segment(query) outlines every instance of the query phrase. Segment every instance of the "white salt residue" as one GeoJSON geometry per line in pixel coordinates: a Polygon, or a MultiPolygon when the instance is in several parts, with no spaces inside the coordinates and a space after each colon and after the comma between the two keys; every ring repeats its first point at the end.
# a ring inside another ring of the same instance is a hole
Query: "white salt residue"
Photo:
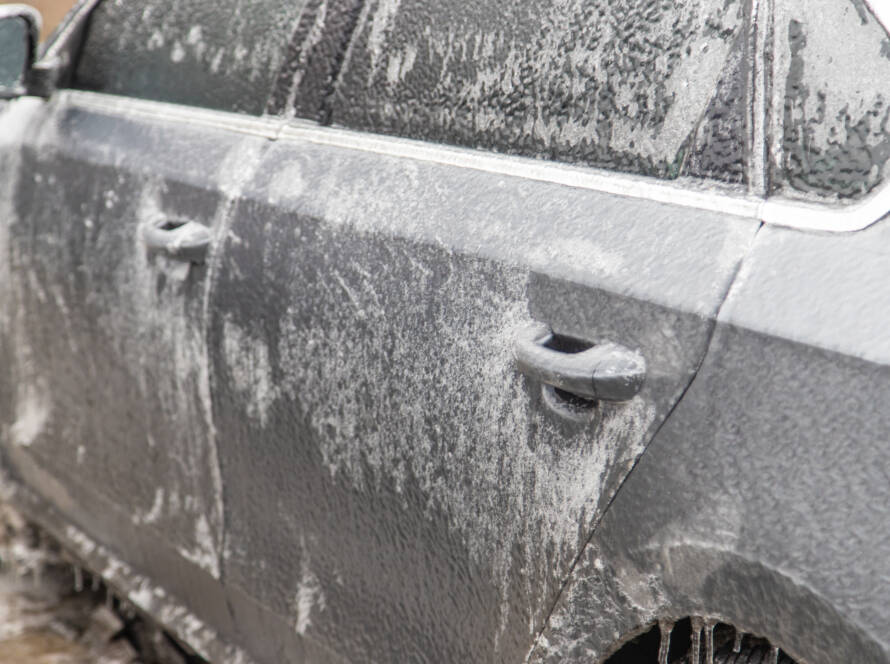
{"type": "MultiPolygon", "coordinates": [[[[447,101],[436,106],[434,124],[469,130],[468,123],[478,132],[515,132],[515,138],[534,137],[544,144],[571,148],[589,143],[608,147],[612,154],[632,153],[657,164],[672,163],[711,101],[741,22],[741,3],[706,0],[675,3],[668,9],[649,7],[651,3],[631,2],[579,27],[571,22],[591,15],[590,3],[583,0],[557,0],[539,4],[540,33],[533,38],[517,37],[516,31],[493,22],[462,24],[453,29],[436,15],[432,29],[414,37],[418,42],[402,47],[399,40],[412,38],[410,29],[395,38],[392,25],[399,10],[398,0],[380,0],[367,31],[367,49],[371,64],[366,85],[373,90],[404,83],[406,87],[394,93],[383,93],[381,113],[391,118],[403,113],[412,114],[411,105],[418,105],[416,86],[432,87],[429,98],[447,101]],[[433,74],[423,81],[406,81],[418,49],[428,50],[433,74]],[[578,105],[578,113],[569,113],[554,103],[563,95],[578,105]],[[505,101],[520,108],[509,118],[502,113],[505,101]],[[591,91],[593,81],[599,83],[602,94],[591,91]],[[637,41],[627,45],[627,34],[637,41]]],[[[515,19],[505,12],[507,23],[515,19]]]]}
{"type": "Polygon", "coordinates": [[[558,261],[571,266],[575,270],[589,279],[591,275],[601,275],[614,278],[625,269],[625,259],[620,253],[600,246],[594,242],[583,238],[569,237],[555,234],[547,244],[541,243],[527,247],[525,254],[531,268],[545,270],[558,261]]]}
{"type": "Polygon", "coordinates": [[[174,43],[170,53],[170,58],[172,62],[177,63],[182,62],[185,58],[186,52],[182,44],[178,41],[174,42],[174,43]]]}
{"type": "Polygon", "coordinates": [[[389,63],[387,67],[387,80],[390,86],[402,81],[413,68],[417,55],[417,47],[414,45],[408,45],[404,51],[394,52],[389,55],[389,63]]]}
{"type": "Polygon", "coordinates": [[[368,48],[371,59],[371,63],[369,84],[376,73],[383,50],[383,45],[398,12],[402,0],[379,0],[373,18],[370,33],[368,39],[368,48]]]}
{"type": "MultiPolygon", "coordinates": [[[[12,292],[11,287],[9,229],[17,220],[15,197],[20,176],[21,154],[20,144],[27,130],[43,102],[39,99],[26,97],[8,103],[0,112],[0,172],[3,176],[0,180],[0,339],[12,333],[12,292]]],[[[10,372],[10,367],[5,367],[6,372],[10,372]]]]}
{"type": "Polygon", "coordinates": [[[16,419],[11,428],[10,434],[14,444],[29,447],[43,431],[49,418],[51,407],[46,390],[40,389],[32,383],[19,388],[17,394],[16,419]]]}
{"type": "Polygon", "coordinates": [[[195,521],[195,545],[191,548],[179,547],[178,551],[185,558],[203,569],[216,579],[220,577],[220,564],[216,541],[206,516],[202,514],[195,521]]]}
{"type": "Polygon", "coordinates": [[[306,187],[306,183],[303,176],[303,166],[297,161],[292,161],[274,175],[268,187],[268,197],[269,203],[274,205],[289,199],[295,199],[304,193],[306,187]]]}
{"type": "Polygon", "coordinates": [[[334,276],[318,286],[326,291],[313,297],[322,305],[308,318],[294,309],[281,319],[279,355],[284,377],[278,397],[298,403],[314,430],[313,436],[332,475],[344,476],[361,491],[371,491],[385,477],[400,491],[411,477],[417,482],[431,512],[444,511],[474,560],[492,570],[503,592],[502,620],[506,621],[518,550],[525,552],[524,567],[545,578],[576,555],[580,524],[588,524],[598,510],[607,470],[628,467],[642,450],[656,413],[653,405],[640,398],[616,407],[603,406],[596,423],[569,433],[559,427],[554,416],[535,404],[513,362],[513,343],[528,321],[525,272],[500,266],[497,276],[442,256],[429,263],[411,248],[393,251],[388,266],[360,255],[338,270],[347,292],[334,276]],[[373,388],[374,399],[357,399],[354,392],[373,388]],[[369,322],[357,330],[356,310],[369,322]],[[537,553],[544,549],[555,552],[547,562],[537,553]],[[425,399],[405,399],[403,395],[425,395],[425,399]]]}
{"type": "Polygon", "coordinates": [[[163,32],[159,30],[155,30],[149,38],[147,42],[146,46],[149,51],[160,49],[164,46],[165,41],[163,32]]]}
{"type": "Polygon", "coordinates": [[[191,45],[195,45],[201,42],[202,38],[202,29],[200,25],[194,25],[190,27],[188,34],[186,38],[186,43],[191,45]]]}
{"type": "Polygon", "coordinates": [[[82,556],[87,557],[93,554],[97,547],[96,543],[77,528],[69,525],[65,529],[65,536],[68,541],[75,546],[77,550],[82,556]]]}
{"type": "Polygon", "coordinates": [[[253,337],[226,318],[223,329],[223,350],[232,380],[234,388],[243,395],[248,405],[248,414],[265,424],[268,410],[276,395],[276,391],[272,381],[268,348],[263,341],[253,337]]]}
{"type": "Polygon", "coordinates": [[[315,610],[323,611],[325,607],[325,598],[318,579],[310,567],[310,560],[304,542],[301,538],[302,557],[301,562],[301,574],[294,600],[294,607],[296,615],[295,629],[300,636],[305,635],[307,629],[311,624],[311,613],[315,610]]]}
{"type": "Polygon", "coordinates": [[[247,138],[231,146],[217,169],[217,177],[221,191],[228,199],[233,199],[240,195],[244,187],[255,173],[266,148],[265,143],[252,138],[247,138]]]}
{"type": "Polygon", "coordinates": [[[24,97],[7,102],[6,106],[0,112],[0,146],[10,146],[19,144],[26,135],[32,123],[40,114],[46,102],[42,99],[35,97],[24,97]]]}
{"type": "Polygon", "coordinates": [[[154,500],[149,511],[143,514],[136,512],[133,517],[134,523],[150,524],[158,521],[161,516],[164,505],[164,487],[156,487],[154,500]]]}
{"type": "MultiPolygon", "coordinates": [[[[709,35],[706,26],[716,24],[723,30],[736,30],[742,21],[737,7],[731,7],[727,12],[722,3],[706,3],[690,2],[676,4],[680,20],[690,22],[690,33],[696,36],[686,44],[679,60],[668,69],[667,61],[655,60],[665,69],[657,74],[665,78],[665,98],[670,101],[665,119],[657,135],[629,115],[615,115],[610,147],[618,153],[628,150],[628,146],[633,145],[633,152],[655,159],[672,160],[689,134],[693,119],[702,117],[724,71],[723,65],[733,45],[732,40],[709,35]]],[[[676,11],[664,11],[657,30],[666,37],[677,27],[678,15],[676,11]]],[[[650,76],[651,72],[641,70],[633,74],[641,81],[650,76]]],[[[630,109],[632,98],[622,100],[619,108],[630,109]]],[[[618,90],[630,93],[638,88],[626,85],[618,90]]],[[[647,106],[654,109],[658,102],[650,97],[647,106]]]]}
{"type": "Polygon", "coordinates": [[[224,642],[214,630],[198,618],[180,603],[173,594],[167,592],[148,578],[137,573],[103,546],[97,544],[83,532],[72,526],[66,526],[64,539],[66,544],[73,547],[84,559],[102,568],[100,574],[105,581],[118,590],[136,606],[157,620],[180,640],[208,661],[223,662],[230,664],[252,664],[253,660],[243,651],[224,642]]]}

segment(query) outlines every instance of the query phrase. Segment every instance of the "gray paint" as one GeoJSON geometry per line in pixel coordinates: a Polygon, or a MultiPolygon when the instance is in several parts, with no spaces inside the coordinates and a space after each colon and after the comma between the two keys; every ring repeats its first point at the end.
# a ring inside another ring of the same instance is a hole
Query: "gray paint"
{"type": "Polygon", "coordinates": [[[225,160],[245,139],[219,132],[150,127],[48,105],[42,108],[22,150],[20,168],[24,176],[16,186],[8,228],[8,252],[16,317],[11,323],[16,355],[8,381],[16,387],[12,417],[4,422],[7,441],[31,454],[85,492],[97,492],[130,511],[134,527],[154,529],[184,556],[218,577],[222,521],[222,505],[206,395],[204,316],[207,268],[149,257],[141,237],[141,225],[150,223],[160,214],[188,218],[214,228],[227,209],[227,188],[237,184],[238,169],[250,146],[242,148],[235,163],[225,160]]]}
{"type": "Polygon", "coordinates": [[[9,228],[17,359],[4,438],[7,464],[88,533],[114,545],[146,575],[172,590],[186,577],[184,604],[262,662],[297,661],[307,652],[337,652],[349,659],[376,660],[446,656],[515,659],[525,653],[578,552],[618,484],[688,383],[704,351],[713,317],[758,224],[719,215],[341,148],[259,139],[91,112],[57,103],[27,107],[41,130],[26,140],[9,228]],[[515,333],[531,320],[547,321],[562,334],[595,341],[616,339],[646,357],[649,373],[641,394],[628,404],[599,406],[587,419],[563,417],[538,386],[517,374],[512,355],[515,333]],[[139,232],[162,213],[215,229],[208,265],[177,268],[149,260],[139,232]]]}
{"type": "Polygon", "coordinates": [[[253,184],[231,217],[224,263],[210,301],[213,399],[228,518],[225,578],[272,611],[292,617],[294,628],[352,659],[376,661],[490,659],[514,660],[526,651],[569,566],[615,487],[687,383],[705,346],[712,315],[757,224],[686,211],[671,224],[677,209],[447,167],[316,145],[282,143],[271,146],[253,184]],[[532,319],[549,321],[560,333],[594,341],[616,339],[644,354],[651,369],[640,397],[622,405],[604,405],[582,422],[552,413],[539,388],[518,376],[511,354],[516,334],[532,319]],[[645,291],[676,306],[669,308],[628,296],[645,291]],[[641,238],[644,226],[672,231],[641,238]],[[624,295],[604,287],[622,282],[624,295]]]}
{"type": "Polygon", "coordinates": [[[841,661],[890,662],[887,626],[888,532],[885,524],[888,495],[886,446],[890,385],[883,319],[888,299],[886,252],[888,225],[883,221],[871,229],[848,236],[816,235],[766,227],[760,232],[724,307],[707,357],[692,386],[625,483],[580,562],[531,661],[596,661],[626,636],[667,615],[709,615],[768,638],[799,661],[816,664],[841,661]]]}
{"type": "MultiPolygon", "coordinates": [[[[768,637],[802,662],[887,662],[885,418],[885,223],[852,236],[823,236],[766,228],[754,239],[755,221],[340,147],[237,136],[224,131],[78,109],[56,101],[22,100],[1,108],[0,159],[10,175],[0,186],[0,362],[0,428],[5,472],[40,494],[19,499],[43,522],[77,524],[59,535],[102,573],[122,575],[81,534],[111,545],[136,570],[125,588],[171,626],[181,617],[144,598],[168,591],[214,633],[207,639],[240,646],[257,662],[520,660],[544,627],[531,660],[596,661],[661,616],[707,615],[768,637]],[[645,357],[649,374],[640,394],[628,404],[602,404],[580,416],[516,371],[511,351],[519,328],[534,320],[548,323],[562,336],[621,343],[645,357]],[[201,223],[215,233],[206,266],[176,266],[148,257],[140,231],[160,213],[201,223]],[[727,301],[727,289],[750,250],[727,301]]],[[[268,67],[279,89],[269,102],[266,77],[250,103],[325,120],[355,90],[372,95],[399,87],[456,37],[431,36],[410,67],[390,42],[453,18],[445,6],[419,16],[396,4],[321,3],[287,24],[291,47],[268,67]],[[387,61],[377,78],[358,86],[369,54],[387,61]]],[[[738,137],[750,131],[737,118],[739,79],[751,75],[732,54],[741,47],[733,27],[720,36],[727,53],[702,104],[707,130],[658,136],[656,144],[704,145],[688,168],[737,173],[738,137]]],[[[225,94],[186,89],[195,70],[154,95],[229,109],[225,94]]],[[[423,136],[468,143],[470,134],[445,122],[423,136]]],[[[592,29],[582,21],[554,34],[556,53],[568,57],[565,35],[592,29]]],[[[391,130],[380,123],[355,126],[410,134],[410,114],[391,130]]],[[[554,157],[554,133],[528,149],[554,157]]],[[[193,26],[179,16],[169,30],[188,39],[193,26]]],[[[365,107],[371,117],[402,111],[385,103],[365,107]]]]}

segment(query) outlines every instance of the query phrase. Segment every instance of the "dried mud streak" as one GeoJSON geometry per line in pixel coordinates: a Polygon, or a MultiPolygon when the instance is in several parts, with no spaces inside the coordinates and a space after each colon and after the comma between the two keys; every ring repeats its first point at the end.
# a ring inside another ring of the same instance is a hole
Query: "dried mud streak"
{"type": "Polygon", "coordinates": [[[571,582],[577,567],[597,532],[601,521],[620,494],[622,488],[642,458],[652,441],[656,439],[677,408],[683,401],[699,373],[711,346],[721,312],[740,275],[747,256],[752,252],[757,236],[765,224],[761,223],[751,240],[749,247],[738,263],[732,276],[728,281],[712,323],[708,327],[707,337],[703,345],[703,350],[691,378],[678,398],[635,460],[606,504],[601,510],[596,521],[592,526],[588,537],[580,549],[543,621],[525,660],[527,664],[532,661],[532,657],[538,649],[542,637],[549,626],[550,621],[567,587],[571,582]]]}

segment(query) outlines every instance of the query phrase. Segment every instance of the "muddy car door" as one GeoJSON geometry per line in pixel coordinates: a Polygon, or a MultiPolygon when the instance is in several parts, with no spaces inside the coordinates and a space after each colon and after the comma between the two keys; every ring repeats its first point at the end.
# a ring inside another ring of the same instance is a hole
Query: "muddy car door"
{"type": "Polygon", "coordinates": [[[266,140],[229,128],[239,122],[235,112],[261,114],[274,82],[274,61],[282,55],[289,31],[287,19],[300,11],[290,3],[266,3],[270,16],[283,23],[277,30],[239,8],[242,3],[125,6],[107,1],[94,12],[71,90],[59,91],[48,100],[26,97],[8,103],[0,122],[4,139],[3,228],[5,290],[4,339],[15,352],[2,376],[4,467],[62,514],[73,530],[110,547],[128,566],[171,589],[188,606],[212,607],[215,621],[225,621],[224,603],[217,601],[222,525],[222,491],[212,439],[204,323],[211,271],[221,222],[266,140]],[[201,126],[169,120],[160,105],[131,109],[135,97],[225,110],[211,116],[231,119],[201,126]],[[253,61],[243,55],[249,42],[253,61]]]}
{"type": "Polygon", "coordinates": [[[753,27],[741,3],[704,0],[673,5],[566,3],[440,3],[366,2],[335,83],[319,115],[304,113],[297,79],[282,110],[340,126],[324,127],[297,119],[280,132],[227,220],[224,255],[210,303],[209,339],[212,403],[226,503],[226,543],[222,567],[239,623],[263,625],[266,661],[291,661],[285,643],[315,643],[349,661],[521,661],[575,559],[619,485],[693,377],[732,277],[758,226],[749,193],[758,191],[758,174],[750,162],[749,71],[742,63],[753,27]],[[638,393],[584,392],[568,380],[580,351],[608,347],[645,361],[645,381],[638,393]],[[562,369],[521,361],[528,354],[562,369]],[[577,167],[528,159],[545,156],[577,167]]]}

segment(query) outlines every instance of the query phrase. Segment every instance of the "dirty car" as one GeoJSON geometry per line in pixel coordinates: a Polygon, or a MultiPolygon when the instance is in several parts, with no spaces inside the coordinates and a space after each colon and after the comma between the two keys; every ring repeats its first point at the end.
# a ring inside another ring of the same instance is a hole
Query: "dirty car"
{"type": "Polygon", "coordinates": [[[54,535],[81,564],[212,662],[691,662],[890,663],[890,464],[890,346],[887,341],[890,235],[888,9],[878,0],[542,0],[538,2],[383,0],[186,0],[176,3],[81,0],[46,45],[36,46],[37,13],[22,5],[0,6],[0,442],[4,498],[54,535]]]}

